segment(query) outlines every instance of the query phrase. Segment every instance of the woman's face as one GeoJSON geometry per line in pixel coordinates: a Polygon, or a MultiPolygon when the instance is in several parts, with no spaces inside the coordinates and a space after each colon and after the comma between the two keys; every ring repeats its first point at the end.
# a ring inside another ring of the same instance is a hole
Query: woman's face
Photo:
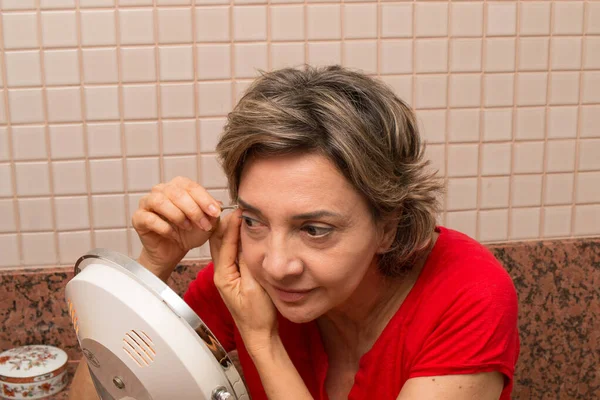
{"type": "Polygon", "coordinates": [[[310,153],[267,158],[254,158],[248,161],[241,175],[238,199],[243,219],[241,231],[242,256],[255,279],[263,286],[282,315],[291,321],[299,323],[316,319],[330,310],[343,304],[356,289],[369,269],[375,268],[375,254],[381,248],[382,238],[381,231],[373,221],[366,201],[337,170],[328,159],[320,155],[310,153]]]}

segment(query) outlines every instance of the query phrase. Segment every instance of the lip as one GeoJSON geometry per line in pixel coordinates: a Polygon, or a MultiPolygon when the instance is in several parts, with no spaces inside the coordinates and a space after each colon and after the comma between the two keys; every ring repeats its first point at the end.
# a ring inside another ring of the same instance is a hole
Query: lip
{"type": "Polygon", "coordinates": [[[302,300],[308,296],[314,289],[302,290],[286,289],[282,289],[277,287],[273,287],[279,299],[284,302],[289,303],[293,303],[298,302],[302,300]]]}

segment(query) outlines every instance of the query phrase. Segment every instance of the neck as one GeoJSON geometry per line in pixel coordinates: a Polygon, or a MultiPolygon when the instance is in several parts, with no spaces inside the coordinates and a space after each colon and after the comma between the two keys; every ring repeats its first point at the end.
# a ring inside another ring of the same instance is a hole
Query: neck
{"type": "Polygon", "coordinates": [[[317,321],[327,353],[333,352],[343,354],[354,359],[358,359],[370,349],[389,321],[396,312],[413,285],[420,268],[416,268],[405,276],[401,278],[385,278],[378,270],[374,261],[366,275],[352,295],[341,305],[331,310],[317,321]]]}

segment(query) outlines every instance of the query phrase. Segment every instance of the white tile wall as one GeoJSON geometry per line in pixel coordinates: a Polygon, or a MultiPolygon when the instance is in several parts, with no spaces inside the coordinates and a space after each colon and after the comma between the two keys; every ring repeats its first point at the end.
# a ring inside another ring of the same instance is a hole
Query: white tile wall
{"type": "MultiPolygon", "coordinates": [[[[534,0],[502,1],[352,1],[347,3],[289,0],[3,0],[1,5],[0,72],[0,228],[0,267],[69,264],[90,246],[104,246],[135,255],[141,245],[129,221],[138,201],[152,186],[181,173],[199,181],[226,202],[226,181],[214,153],[226,116],[259,71],[311,63],[315,65],[342,64],[380,78],[416,110],[421,131],[428,144],[425,152],[446,182],[445,209],[439,221],[485,242],[600,235],[600,1],[534,0]]],[[[206,248],[189,253],[188,257],[207,256],[206,248]]]]}

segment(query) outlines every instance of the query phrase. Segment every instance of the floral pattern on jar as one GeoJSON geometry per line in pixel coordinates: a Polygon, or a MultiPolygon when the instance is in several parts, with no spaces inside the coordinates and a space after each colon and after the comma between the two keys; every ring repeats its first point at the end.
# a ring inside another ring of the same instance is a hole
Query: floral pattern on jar
{"type": "Polygon", "coordinates": [[[7,355],[0,357],[0,365],[8,364],[11,365],[11,370],[19,370],[23,369],[26,371],[36,367],[46,366],[49,359],[50,360],[56,360],[59,354],[50,347],[48,346],[23,346],[12,351],[7,355]]]}
{"type": "Polygon", "coordinates": [[[40,399],[57,393],[63,389],[67,384],[68,378],[66,371],[63,371],[63,373],[47,381],[39,383],[39,382],[28,384],[20,384],[2,383],[2,389],[0,393],[0,398],[7,399],[40,399]]]}

